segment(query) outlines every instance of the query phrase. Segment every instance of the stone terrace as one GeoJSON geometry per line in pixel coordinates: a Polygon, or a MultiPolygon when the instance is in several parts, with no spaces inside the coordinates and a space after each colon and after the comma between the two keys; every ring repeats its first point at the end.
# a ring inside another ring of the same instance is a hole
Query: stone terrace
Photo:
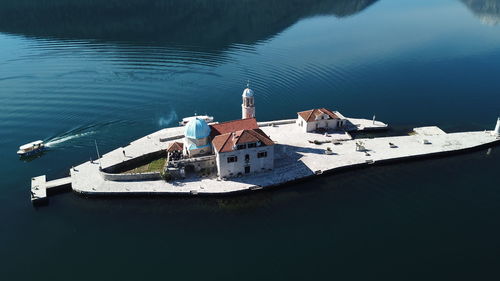
{"type": "MultiPolygon", "coordinates": [[[[166,182],[161,180],[149,181],[131,181],[127,182],[109,181],[103,179],[99,172],[97,162],[92,163],[87,162],[80,165],[71,170],[72,187],[75,191],[86,194],[104,195],[117,194],[220,194],[253,190],[282,184],[287,182],[340,168],[366,164],[381,161],[407,158],[430,155],[468,149],[483,145],[491,145],[499,141],[497,137],[493,135],[491,131],[455,133],[450,134],[438,133],[441,129],[415,129],[416,134],[409,136],[387,137],[368,139],[362,139],[366,151],[356,151],[356,140],[345,140],[336,145],[332,143],[316,144],[308,142],[312,139],[329,138],[320,134],[302,133],[296,125],[290,122],[273,121],[260,124],[262,130],[276,142],[276,152],[275,167],[273,171],[236,178],[223,181],[212,178],[189,179],[171,182],[166,182]],[[333,155],[324,154],[327,147],[332,149],[333,155]],[[423,144],[426,139],[429,144],[423,144]],[[269,125],[271,123],[280,125],[269,125]]],[[[101,161],[104,168],[138,156],[167,148],[168,142],[182,137],[183,127],[177,127],[161,130],[137,140],[125,147],[117,149],[103,155],[101,161]],[[122,153],[125,148],[125,157],[122,153]]],[[[366,120],[361,123],[366,125],[373,124],[373,120],[366,120]]],[[[377,126],[384,123],[376,121],[377,126]]]]}

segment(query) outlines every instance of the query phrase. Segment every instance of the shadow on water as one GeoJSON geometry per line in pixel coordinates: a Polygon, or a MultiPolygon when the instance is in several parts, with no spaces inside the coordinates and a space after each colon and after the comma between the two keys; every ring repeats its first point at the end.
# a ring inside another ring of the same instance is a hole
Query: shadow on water
{"type": "Polygon", "coordinates": [[[28,163],[37,159],[43,156],[47,153],[47,149],[45,149],[37,153],[25,156],[19,156],[19,160],[23,162],[28,163]]]}
{"type": "MultiPolygon", "coordinates": [[[[215,50],[223,49],[232,44],[251,44],[268,39],[281,32],[301,19],[321,15],[332,15],[339,18],[349,17],[362,11],[379,0],[315,0],[306,2],[298,0],[279,0],[261,1],[257,0],[237,1],[225,0],[203,1],[162,0],[144,1],[140,0],[106,1],[89,0],[85,1],[71,0],[37,1],[23,0],[4,0],[0,9],[0,32],[39,37],[66,39],[93,39],[114,42],[126,42],[161,46],[174,44],[180,46],[202,46],[215,50]]],[[[500,21],[500,0],[459,0],[485,24],[497,25],[500,21]]]]}
{"type": "Polygon", "coordinates": [[[498,25],[500,22],[500,0],[459,0],[465,4],[468,9],[477,17],[478,17],[481,22],[488,25],[498,25]]]}
{"type": "Polygon", "coordinates": [[[333,15],[337,17],[345,17],[353,15],[365,9],[378,0],[317,0],[304,2],[299,0],[275,0],[263,1],[255,0],[239,1],[223,0],[205,1],[161,0],[145,1],[141,0],[101,1],[59,0],[53,1],[7,0],[2,2],[0,10],[0,31],[10,33],[39,37],[67,39],[94,39],[109,42],[124,42],[162,46],[174,44],[183,48],[187,46],[201,46],[213,50],[220,50],[232,44],[252,44],[269,38],[279,33],[301,19],[318,15],[333,15]]]}

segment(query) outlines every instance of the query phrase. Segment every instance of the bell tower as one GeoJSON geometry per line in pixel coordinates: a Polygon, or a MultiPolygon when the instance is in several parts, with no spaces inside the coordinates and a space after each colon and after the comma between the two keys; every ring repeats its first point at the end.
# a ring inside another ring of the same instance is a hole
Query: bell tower
{"type": "Polygon", "coordinates": [[[243,91],[242,98],[242,119],[250,118],[254,118],[255,116],[254,91],[249,88],[249,83],[247,83],[247,88],[243,91]]]}

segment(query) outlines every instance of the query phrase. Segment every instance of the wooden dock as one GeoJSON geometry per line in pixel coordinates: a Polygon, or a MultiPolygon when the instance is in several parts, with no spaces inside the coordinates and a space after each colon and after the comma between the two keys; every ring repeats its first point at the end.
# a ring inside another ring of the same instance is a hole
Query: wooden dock
{"type": "Polygon", "coordinates": [[[47,202],[48,198],[47,197],[47,191],[50,189],[54,189],[65,186],[71,184],[71,177],[67,177],[54,180],[50,181],[46,181],[46,175],[36,177],[32,178],[31,185],[31,200],[33,204],[37,204],[47,202]]]}

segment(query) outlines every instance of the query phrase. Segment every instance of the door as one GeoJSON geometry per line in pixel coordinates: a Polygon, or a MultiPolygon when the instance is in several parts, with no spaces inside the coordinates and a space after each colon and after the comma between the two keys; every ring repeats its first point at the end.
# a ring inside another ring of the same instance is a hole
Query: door
{"type": "Polygon", "coordinates": [[[250,173],[250,166],[245,166],[245,173],[250,173]]]}

